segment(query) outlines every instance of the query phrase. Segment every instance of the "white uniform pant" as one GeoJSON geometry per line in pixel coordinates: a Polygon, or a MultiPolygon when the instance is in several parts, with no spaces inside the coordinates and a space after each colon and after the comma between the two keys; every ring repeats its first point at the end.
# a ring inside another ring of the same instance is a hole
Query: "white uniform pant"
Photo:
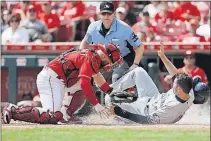
{"type": "Polygon", "coordinates": [[[117,81],[111,85],[116,91],[122,91],[135,86],[136,84],[138,95],[138,100],[132,103],[127,103],[117,104],[118,106],[124,110],[128,111],[128,112],[145,116],[146,114],[145,108],[150,98],[159,94],[159,92],[156,86],[151,78],[148,74],[143,68],[139,67],[129,72],[123,76],[117,81]]]}
{"type": "MultiPolygon", "coordinates": [[[[53,112],[60,111],[61,107],[62,107],[62,103],[64,96],[65,93],[69,92],[72,94],[82,89],[81,88],[79,82],[76,83],[76,84],[69,88],[66,88],[65,84],[64,84],[62,79],[58,79],[57,76],[58,76],[51,68],[45,67],[44,67],[42,71],[38,74],[37,79],[37,86],[40,96],[40,98],[42,105],[43,108],[48,109],[53,112]]],[[[71,99],[67,100],[69,101],[65,101],[68,103],[69,106],[71,99]]]]}

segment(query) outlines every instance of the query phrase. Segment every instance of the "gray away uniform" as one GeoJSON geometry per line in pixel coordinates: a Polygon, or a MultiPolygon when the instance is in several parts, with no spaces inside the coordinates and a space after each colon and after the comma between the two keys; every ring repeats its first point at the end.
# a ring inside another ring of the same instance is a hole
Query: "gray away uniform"
{"type": "MultiPolygon", "coordinates": [[[[189,94],[190,96],[189,100],[183,103],[182,103],[180,99],[176,98],[176,96],[171,88],[168,92],[160,94],[156,86],[150,77],[147,73],[143,68],[140,67],[133,70],[125,75],[120,79],[116,82],[111,85],[114,89],[118,91],[122,91],[128,88],[132,87],[136,85],[139,98],[135,102],[131,103],[129,103],[115,104],[117,105],[114,109],[116,114],[120,116],[131,120],[139,123],[148,124],[167,124],[174,123],[180,120],[185,113],[191,105],[192,104],[194,99],[194,94],[192,89],[189,94]]],[[[105,102],[106,103],[108,103],[108,95],[105,102]]]]}

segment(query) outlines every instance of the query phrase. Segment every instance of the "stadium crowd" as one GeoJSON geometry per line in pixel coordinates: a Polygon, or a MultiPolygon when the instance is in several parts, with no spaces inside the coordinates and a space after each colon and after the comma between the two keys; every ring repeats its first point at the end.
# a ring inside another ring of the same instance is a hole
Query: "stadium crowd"
{"type": "MultiPolygon", "coordinates": [[[[90,23],[99,19],[99,2],[76,1],[60,2],[53,1],[39,2],[31,1],[11,2],[1,1],[1,23],[2,43],[12,43],[43,42],[57,42],[78,41],[82,40],[90,23]]],[[[140,1],[130,1],[126,2],[118,1],[114,1],[116,9],[116,17],[121,20],[125,21],[137,34],[142,41],[147,41],[147,42],[164,40],[162,41],[193,43],[210,41],[210,34],[202,34],[196,31],[200,29],[206,30],[206,27],[210,27],[210,2],[160,2],[156,1],[152,2],[140,1]]]]}

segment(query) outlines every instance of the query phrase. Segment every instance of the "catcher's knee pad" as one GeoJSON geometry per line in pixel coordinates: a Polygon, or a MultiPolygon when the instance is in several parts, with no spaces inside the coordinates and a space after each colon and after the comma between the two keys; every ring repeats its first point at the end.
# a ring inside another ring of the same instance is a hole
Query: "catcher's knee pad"
{"type": "Polygon", "coordinates": [[[41,108],[29,106],[22,108],[13,108],[11,112],[12,112],[12,117],[14,120],[18,120],[28,122],[34,123],[47,124],[57,124],[58,121],[62,120],[63,116],[61,112],[59,111],[52,113],[48,110],[41,108]]]}

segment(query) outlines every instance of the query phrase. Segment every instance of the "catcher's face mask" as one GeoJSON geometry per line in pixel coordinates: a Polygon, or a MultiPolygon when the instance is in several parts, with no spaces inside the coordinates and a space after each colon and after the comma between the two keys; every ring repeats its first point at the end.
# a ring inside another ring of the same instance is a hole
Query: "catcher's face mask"
{"type": "Polygon", "coordinates": [[[120,54],[120,52],[119,47],[118,47],[115,45],[111,43],[109,43],[105,45],[98,44],[98,49],[99,49],[107,56],[110,61],[110,62],[104,61],[102,60],[101,65],[102,71],[100,72],[104,71],[102,72],[108,72],[112,70],[114,68],[122,64],[123,62],[123,60],[120,54]]]}
{"type": "Polygon", "coordinates": [[[120,59],[113,64],[108,63],[107,65],[103,60],[101,63],[101,67],[103,72],[109,72],[113,69],[120,66],[123,62],[123,58],[121,56],[120,59]]]}

